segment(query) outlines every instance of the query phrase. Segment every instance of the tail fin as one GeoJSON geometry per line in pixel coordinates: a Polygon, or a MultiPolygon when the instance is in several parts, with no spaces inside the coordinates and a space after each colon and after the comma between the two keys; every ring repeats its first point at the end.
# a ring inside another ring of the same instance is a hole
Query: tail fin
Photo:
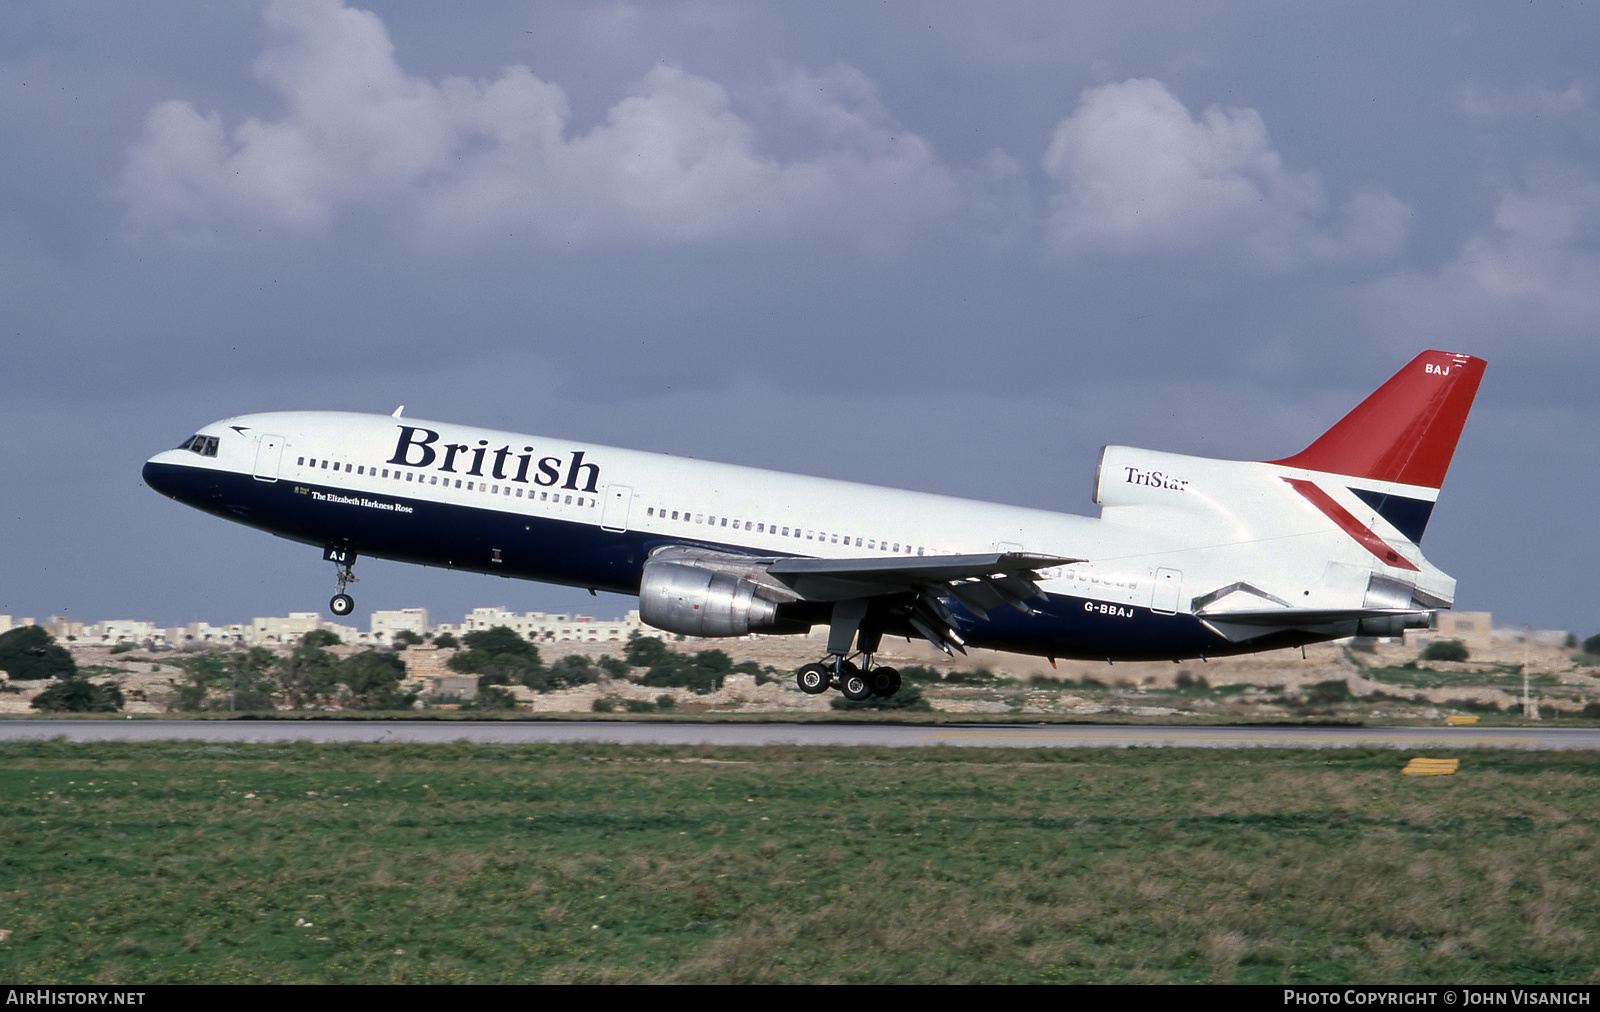
{"type": "MultiPolygon", "coordinates": [[[[1428,350],[1419,355],[1301,453],[1269,463],[1355,479],[1348,490],[1382,516],[1413,544],[1420,542],[1485,369],[1484,359],[1428,350]],[[1408,486],[1408,490],[1357,487],[1364,482],[1408,486]]],[[[1344,528],[1358,527],[1366,534],[1372,534],[1340,507],[1324,505],[1303,487],[1311,483],[1284,478],[1344,528]]],[[[1374,546],[1368,548],[1383,557],[1374,546]]]]}
{"type": "Polygon", "coordinates": [[[1301,453],[1269,463],[1369,480],[1438,489],[1442,484],[1486,365],[1484,359],[1428,350],[1419,355],[1301,453]]]}

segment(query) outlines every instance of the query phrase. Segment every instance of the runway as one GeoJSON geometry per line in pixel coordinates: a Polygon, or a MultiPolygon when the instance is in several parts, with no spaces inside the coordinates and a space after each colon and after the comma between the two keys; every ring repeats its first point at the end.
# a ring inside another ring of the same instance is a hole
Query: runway
{"type": "Polygon", "coordinates": [[[1600,728],[1354,727],[1086,725],[867,724],[574,721],[507,722],[321,721],[0,720],[0,741],[45,740],[60,737],[76,742],[140,742],[181,740],[218,743],[347,742],[442,743],[460,741],[489,744],[598,743],[653,745],[736,745],[1043,747],[1089,747],[1320,748],[1387,747],[1399,749],[1476,748],[1518,748],[1548,750],[1600,750],[1600,728]]]}

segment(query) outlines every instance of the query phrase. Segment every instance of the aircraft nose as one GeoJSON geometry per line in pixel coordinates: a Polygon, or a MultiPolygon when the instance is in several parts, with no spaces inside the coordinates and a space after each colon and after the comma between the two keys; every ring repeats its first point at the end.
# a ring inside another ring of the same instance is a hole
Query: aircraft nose
{"type": "Polygon", "coordinates": [[[147,461],[142,470],[142,477],[147,486],[161,494],[175,498],[177,493],[177,486],[173,479],[172,466],[162,462],[159,455],[147,461]]]}

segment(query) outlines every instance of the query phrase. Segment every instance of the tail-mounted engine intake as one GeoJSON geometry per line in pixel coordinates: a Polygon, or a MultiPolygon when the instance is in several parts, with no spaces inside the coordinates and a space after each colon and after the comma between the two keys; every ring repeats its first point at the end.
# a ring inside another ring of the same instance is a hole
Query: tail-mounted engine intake
{"type": "Polygon", "coordinates": [[[640,591],[640,616],[645,623],[672,633],[701,637],[743,636],[753,632],[784,632],[772,590],[749,579],[728,573],[673,561],[651,560],[644,565],[640,591]]]}

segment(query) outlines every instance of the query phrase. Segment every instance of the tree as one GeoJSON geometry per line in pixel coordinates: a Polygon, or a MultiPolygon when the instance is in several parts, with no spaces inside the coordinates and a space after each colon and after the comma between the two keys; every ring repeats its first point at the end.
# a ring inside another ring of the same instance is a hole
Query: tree
{"type": "Polygon", "coordinates": [[[277,678],[282,694],[293,709],[302,709],[313,704],[330,700],[337,692],[339,684],[337,673],[338,661],[333,655],[319,646],[325,641],[318,634],[334,635],[321,629],[305,636],[288,657],[278,664],[277,678]]]}
{"type": "Polygon", "coordinates": [[[124,698],[119,688],[111,684],[97,684],[75,675],[58,681],[34,698],[31,704],[33,708],[48,712],[119,712],[124,704],[124,698]]]}
{"type": "Polygon", "coordinates": [[[397,646],[406,645],[404,646],[423,644],[424,638],[412,630],[406,629],[401,629],[395,633],[391,639],[392,643],[397,646]]]}
{"type": "Polygon", "coordinates": [[[177,708],[181,710],[270,710],[274,708],[274,694],[278,686],[273,674],[279,659],[269,651],[260,647],[252,647],[248,651],[225,654],[206,654],[182,661],[188,677],[188,683],[179,687],[177,708]]]}
{"type": "Polygon", "coordinates": [[[669,650],[660,638],[652,636],[641,636],[635,631],[630,637],[625,649],[625,657],[628,663],[635,667],[653,667],[673,657],[673,651],[669,650]]]}
{"type": "Polygon", "coordinates": [[[76,676],[77,668],[70,654],[66,649],[55,644],[54,640],[44,628],[36,626],[22,626],[0,634],[0,670],[6,671],[12,680],[40,680],[52,678],[70,678],[76,676]]]}
{"type": "Polygon", "coordinates": [[[446,664],[450,669],[463,673],[479,675],[479,689],[518,683],[542,692],[549,687],[548,674],[541,664],[538,648],[508,627],[498,626],[491,629],[466,634],[463,638],[465,649],[453,655],[446,664]]]}
{"type": "MultiPolygon", "coordinates": [[[[1584,653],[1591,655],[1600,656],[1600,633],[1585,639],[1582,645],[1584,653]]],[[[3,661],[0,661],[0,666],[3,666],[3,661]]]]}
{"type": "Polygon", "coordinates": [[[416,693],[401,692],[399,687],[405,676],[404,662],[396,654],[386,651],[368,650],[345,659],[339,666],[337,677],[350,691],[349,704],[358,709],[409,709],[417,697],[416,693]]]}
{"type": "Polygon", "coordinates": [[[708,694],[721,688],[725,677],[733,667],[730,657],[723,651],[714,649],[696,653],[692,656],[665,650],[655,665],[639,680],[640,684],[656,687],[677,687],[686,688],[698,694],[708,694]]]}

